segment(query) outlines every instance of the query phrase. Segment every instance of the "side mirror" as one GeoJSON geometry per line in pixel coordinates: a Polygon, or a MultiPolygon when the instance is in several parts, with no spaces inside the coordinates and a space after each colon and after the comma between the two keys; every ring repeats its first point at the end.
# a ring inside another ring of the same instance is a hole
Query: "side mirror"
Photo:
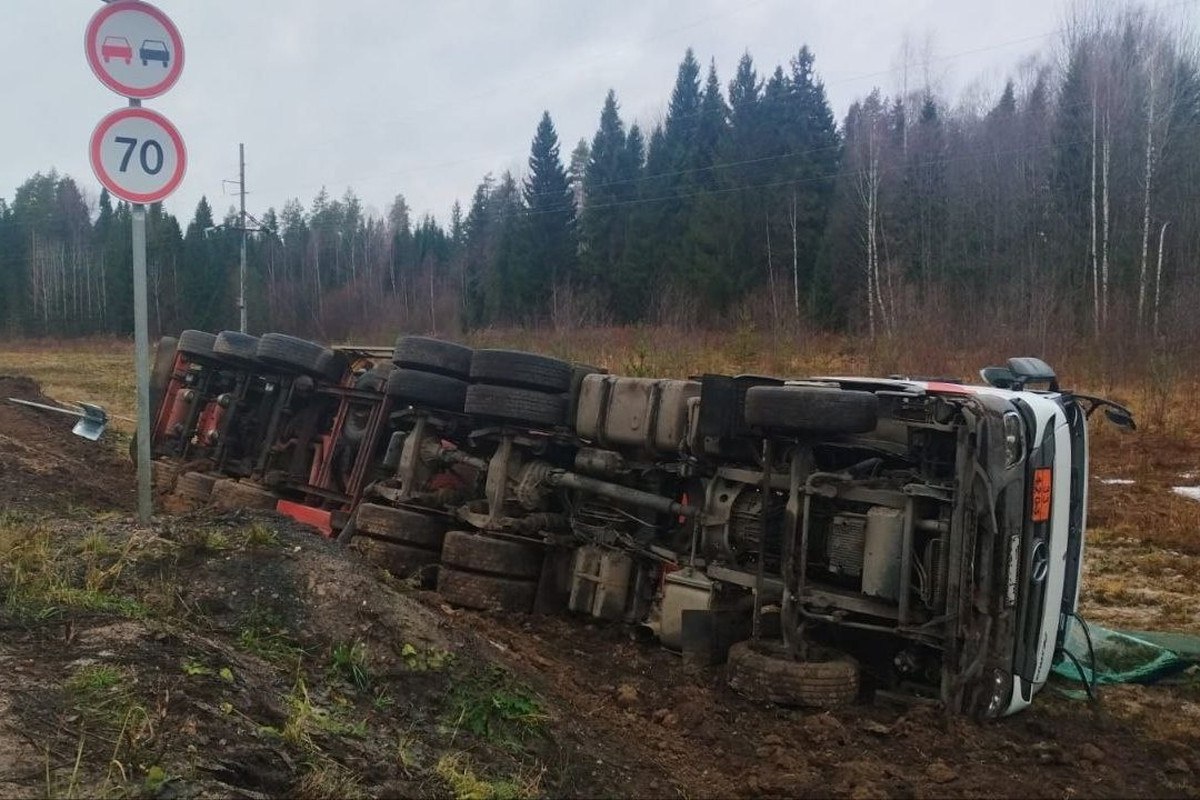
{"type": "Polygon", "coordinates": [[[1039,358],[1031,357],[1009,358],[1007,366],[1010,372],[1016,376],[1017,384],[1013,388],[1022,389],[1027,383],[1044,384],[1049,391],[1059,391],[1059,387],[1056,374],[1052,368],[1039,358]]]}
{"type": "Polygon", "coordinates": [[[1009,369],[1005,367],[987,367],[980,370],[980,376],[985,383],[996,388],[1003,389],[1011,389],[1017,380],[1017,376],[1009,369]]]}
{"type": "Polygon", "coordinates": [[[1105,406],[1105,416],[1110,422],[1125,431],[1136,431],[1136,424],[1130,412],[1125,409],[1112,406],[1105,406]]]}

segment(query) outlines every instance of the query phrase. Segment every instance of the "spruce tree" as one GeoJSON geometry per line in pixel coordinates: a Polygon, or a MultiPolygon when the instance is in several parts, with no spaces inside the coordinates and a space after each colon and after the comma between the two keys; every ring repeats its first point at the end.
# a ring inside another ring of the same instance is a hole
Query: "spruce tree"
{"type": "Polygon", "coordinates": [[[15,279],[17,267],[16,261],[19,237],[13,222],[12,212],[4,199],[0,197],[0,330],[14,336],[19,333],[17,311],[19,304],[19,297],[15,279]]]}
{"type": "Polygon", "coordinates": [[[485,287],[491,268],[494,252],[493,240],[496,227],[490,207],[494,183],[489,173],[483,179],[474,192],[470,209],[464,223],[465,235],[463,277],[463,311],[467,327],[477,327],[485,324],[485,287]]]}
{"type": "Polygon", "coordinates": [[[461,203],[456,199],[451,210],[451,221],[450,228],[448,233],[452,244],[455,248],[461,248],[465,241],[465,222],[464,215],[461,203]]]}
{"type": "Polygon", "coordinates": [[[624,241],[622,222],[625,209],[617,206],[631,189],[626,172],[626,136],[614,92],[610,89],[601,112],[599,128],[592,141],[584,178],[585,197],[581,217],[581,236],[583,243],[584,276],[592,287],[611,292],[613,272],[621,259],[624,241]]]}
{"type": "Polygon", "coordinates": [[[796,231],[793,257],[797,263],[802,291],[807,284],[809,314],[822,314],[829,301],[828,295],[822,296],[821,286],[827,284],[827,279],[815,274],[840,160],[840,139],[825,89],[814,69],[815,58],[806,45],[791,62],[792,72],[788,82],[789,114],[793,133],[788,144],[794,156],[792,174],[794,182],[789,188],[790,197],[784,197],[785,206],[790,201],[791,207],[787,214],[796,231]]]}
{"type": "Polygon", "coordinates": [[[688,48],[678,68],[676,80],[669,103],[663,134],[671,169],[686,170],[691,167],[698,144],[696,133],[700,120],[703,97],[701,93],[699,76],[700,68],[692,49],[688,48]]]}
{"type": "Polygon", "coordinates": [[[720,313],[725,311],[731,297],[733,266],[728,246],[733,234],[734,222],[724,196],[716,193],[720,171],[716,167],[719,156],[728,153],[725,144],[728,137],[728,112],[714,65],[710,65],[696,130],[696,147],[689,172],[683,176],[680,185],[685,188],[682,207],[686,222],[683,251],[684,263],[679,278],[692,286],[710,310],[720,313]]]}
{"type": "MultiPolygon", "coordinates": [[[[627,224],[624,253],[625,264],[622,285],[614,298],[614,311],[620,319],[627,321],[640,321],[645,319],[658,293],[662,288],[666,273],[663,262],[663,256],[671,237],[663,228],[664,221],[668,219],[665,199],[671,190],[667,183],[670,169],[664,129],[661,125],[655,125],[645,146],[645,157],[639,180],[636,184],[636,196],[625,207],[627,224]]],[[[627,139],[627,152],[631,152],[632,145],[627,139]]]]}
{"type": "Polygon", "coordinates": [[[527,245],[530,237],[525,224],[528,218],[523,212],[522,191],[512,173],[506,170],[488,198],[488,213],[491,218],[492,232],[491,263],[487,265],[488,272],[484,280],[484,314],[487,322],[521,322],[526,320],[529,310],[524,303],[530,274],[527,245]]]}
{"type": "Polygon", "coordinates": [[[575,204],[572,190],[560,156],[559,140],[549,113],[544,111],[532,143],[529,161],[529,173],[523,184],[525,207],[522,248],[527,257],[522,264],[514,264],[511,287],[516,294],[512,298],[520,315],[532,318],[549,307],[557,290],[575,279],[578,248],[575,220],[575,204]]]}
{"type": "Polygon", "coordinates": [[[746,52],[739,61],[735,75],[728,87],[730,130],[720,160],[727,165],[718,176],[718,184],[727,190],[725,205],[729,210],[731,277],[734,294],[739,296],[757,285],[769,287],[772,316],[779,311],[778,276],[772,273],[773,259],[768,258],[766,238],[768,204],[764,200],[764,191],[755,187],[774,179],[778,165],[761,159],[765,152],[762,85],[750,54],[746,52]]]}
{"type": "Polygon", "coordinates": [[[646,158],[646,145],[640,127],[635,123],[630,126],[623,153],[621,173],[626,180],[623,196],[631,198],[637,195],[637,188],[634,184],[643,169],[646,158]]]}
{"type": "Polygon", "coordinates": [[[711,189],[717,186],[717,171],[713,169],[724,147],[728,132],[729,111],[722,93],[715,66],[711,63],[707,79],[700,109],[696,133],[696,153],[690,168],[694,171],[687,182],[690,186],[711,189]]]}
{"type": "MultiPolygon", "coordinates": [[[[184,307],[181,316],[184,327],[212,330],[218,329],[224,318],[223,310],[228,306],[228,287],[226,283],[226,269],[217,256],[215,243],[208,237],[214,222],[211,208],[206,198],[202,196],[184,236],[183,250],[186,267],[182,276],[184,307]]],[[[123,203],[118,208],[116,230],[123,230],[126,226],[119,220],[123,213],[128,214],[123,203]]]]}
{"type": "Polygon", "coordinates": [[[692,204],[688,195],[692,192],[701,162],[699,132],[702,116],[703,95],[700,88],[700,68],[692,50],[688,48],[678,70],[661,136],[657,142],[652,136],[647,172],[651,179],[643,183],[646,207],[641,210],[639,223],[642,254],[640,258],[651,286],[657,289],[668,288],[677,293],[691,293],[689,270],[692,247],[688,237],[693,235],[692,204]]]}

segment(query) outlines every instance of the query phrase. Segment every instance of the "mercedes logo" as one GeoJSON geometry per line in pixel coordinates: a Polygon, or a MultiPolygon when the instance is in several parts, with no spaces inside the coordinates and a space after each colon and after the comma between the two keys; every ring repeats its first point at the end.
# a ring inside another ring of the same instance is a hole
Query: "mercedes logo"
{"type": "Polygon", "coordinates": [[[1049,559],[1045,540],[1038,539],[1034,545],[1031,560],[1031,580],[1035,583],[1041,583],[1047,576],[1049,569],[1049,559]]]}

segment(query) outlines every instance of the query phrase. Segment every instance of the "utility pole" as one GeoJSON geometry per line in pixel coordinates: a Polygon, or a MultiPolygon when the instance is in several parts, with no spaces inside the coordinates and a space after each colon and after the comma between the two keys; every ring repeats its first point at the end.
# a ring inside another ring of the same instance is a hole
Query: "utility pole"
{"type": "Polygon", "coordinates": [[[241,234],[240,257],[239,307],[240,319],[240,332],[248,333],[246,298],[247,268],[247,223],[245,205],[245,174],[244,143],[239,143],[239,184],[240,206],[240,226],[241,234]]]}

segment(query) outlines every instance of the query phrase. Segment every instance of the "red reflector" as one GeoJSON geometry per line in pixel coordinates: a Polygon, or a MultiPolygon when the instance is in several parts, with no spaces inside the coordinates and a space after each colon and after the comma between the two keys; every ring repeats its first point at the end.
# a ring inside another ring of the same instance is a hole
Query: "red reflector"
{"type": "Polygon", "coordinates": [[[1049,521],[1051,511],[1052,487],[1052,470],[1048,468],[1039,468],[1034,471],[1032,495],[1032,509],[1031,520],[1036,523],[1049,521]]]}
{"type": "Polygon", "coordinates": [[[316,528],[324,536],[328,538],[332,536],[331,513],[330,511],[315,508],[291,501],[279,500],[276,507],[278,512],[306,525],[316,528]]]}
{"type": "Polygon", "coordinates": [[[926,383],[926,391],[933,393],[960,394],[966,395],[974,393],[973,389],[965,385],[945,382],[935,382],[926,383]]]}

